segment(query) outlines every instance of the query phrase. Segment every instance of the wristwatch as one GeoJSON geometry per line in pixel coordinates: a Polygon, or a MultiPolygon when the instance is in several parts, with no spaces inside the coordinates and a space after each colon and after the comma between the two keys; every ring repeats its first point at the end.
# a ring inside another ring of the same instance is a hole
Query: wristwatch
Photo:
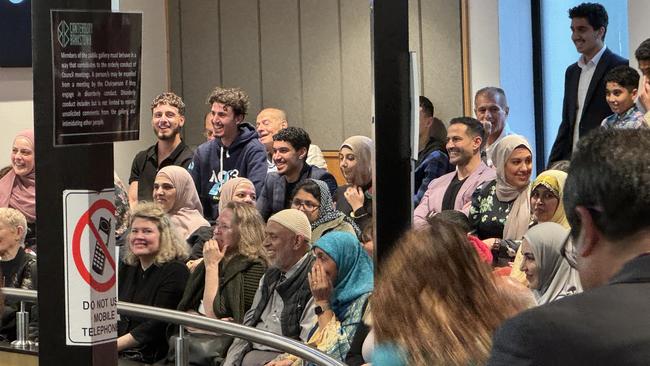
{"type": "Polygon", "coordinates": [[[327,310],[329,310],[329,306],[325,305],[326,306],[321,306],[319,305],[314,308],[314,311],[317,316],[318,316],[322,314],[327,310]]]}

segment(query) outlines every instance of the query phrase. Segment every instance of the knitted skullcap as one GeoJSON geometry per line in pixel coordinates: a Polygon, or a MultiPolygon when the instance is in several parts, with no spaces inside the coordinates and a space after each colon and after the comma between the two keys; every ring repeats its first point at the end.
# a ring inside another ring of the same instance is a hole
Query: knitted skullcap
{"type": "Polygon", "coordinates": [[[310,241],[311,239],[311,226],[309,221],[306,215],[302,212],[296,209],[287,209],[280,211],[270,217],[267,221],[273,221],[279,224],[288,229],[297,235],[301,235],[310,241]]]}

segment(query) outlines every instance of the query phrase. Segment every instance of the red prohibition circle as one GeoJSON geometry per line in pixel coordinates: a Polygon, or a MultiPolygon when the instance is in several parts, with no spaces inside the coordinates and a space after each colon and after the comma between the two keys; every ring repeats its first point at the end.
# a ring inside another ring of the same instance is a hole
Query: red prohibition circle
{"type": "Polygon", "coordinates": [[[115,274],[116,268],[114,260],[106,245],[101,238],[91,219],[93,214],[100,209],[105,209],[114,214],[115,210],[114,204],[105,199],[101,199],[92,204],[90,208],[81,216],[76,226],[73,234],[72,245],[73,258],[77,269],[82,278],[94,289],[99,292],[104,292],[112,288],[115,282],[115,274]],[[81,237],[87,225],[90,231],[89,235],[94,235],[100,247],[113,270],[113,275],[106,282],[99,282],[94,278],[86,267],[81,256],[80,248],[81,244],[81,237]]]}

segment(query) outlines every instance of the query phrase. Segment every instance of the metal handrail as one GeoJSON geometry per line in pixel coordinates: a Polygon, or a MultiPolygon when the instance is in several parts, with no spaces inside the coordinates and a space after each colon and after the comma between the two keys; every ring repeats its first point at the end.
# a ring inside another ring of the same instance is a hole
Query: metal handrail
{"type": "MultiPolygon", "coordinates": [[[[315,349],[295,340],[255,328],[231,322],[223,321],[169,309],[159,308],[149,306],[118,301],[117,307],[118,313],[131,316],[135,316],[158,320],[179,325],[188,326],[220,333],[262,344],[289,353],[318,365],[327,366],[345,366],[344,364],[315,349]]],[[[37,291],[2,287],[2,292],[9,298],[24,301],[37,302],[37,291]]]]}

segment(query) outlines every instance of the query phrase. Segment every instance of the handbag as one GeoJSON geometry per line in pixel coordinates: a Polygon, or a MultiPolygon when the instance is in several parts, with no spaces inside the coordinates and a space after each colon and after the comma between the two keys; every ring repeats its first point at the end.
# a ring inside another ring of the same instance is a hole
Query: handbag
{"type": "MultiPolygon", "coordinates": [[[[187,333],[184,337],[184,341],[188,349],[188,362],[190,366],[219,366],[225,358],[228,349],[233,341],[233,337],[226,335],[220,335],[204,333],[187,333]]],[[[173,364],[176,357],[176,343],[177,335],[174,335],[169,338],[169,351],[166,359],[166,363],[173,364]]]]}

